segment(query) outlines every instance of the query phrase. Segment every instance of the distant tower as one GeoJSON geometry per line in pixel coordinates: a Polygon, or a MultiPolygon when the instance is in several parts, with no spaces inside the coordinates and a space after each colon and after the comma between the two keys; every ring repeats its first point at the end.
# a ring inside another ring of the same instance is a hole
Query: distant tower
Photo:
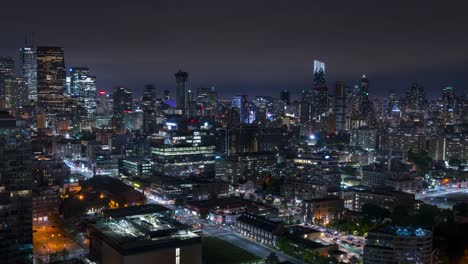
{"type": "Polygon", "coordinates": [[[64,111],[64,87],[66,75],[64,59],[64,52],[62,48],[58,47],[38,47],[36,51],[37,61],[37,97],[38,95],[37,107],[40,112],[49,113],[64,111]]]}
{"type": "Polygon", "coordinates": [[[36,50],[32,47],[25,47],[20,50],[21,52],[21,74],[25,82],[28,89],[28,100],[36,102],[37,100],[37,71],[36,50]]]}
{"type": "Polygon", "coordinates": [[[247,95],[238,95],[234,97],[232,101],[232,107],[238,108],[239,109],[240,123],[245,123],[243,124],[249,123],[248,101],[248,99],[247,95]]]}
{"type": "Polygon", "coordinates": [[[180,110],[185,114],[187,112],[188,102],[188,73],[180,70],[175,74],[176,82],[176,108],[180,110]]]}
{"type": "Polygon", "coordinates": [[[284,102],[285,105],[289,105],[290,103],[290,92],[287,90],[283,90],[282,92],[281,90],[280,96],[280,100],[284,102]]]}
{"type": "Polygon", "coordinates": [[[164,90],[163,95],[163,100],[170,100],[171,96],[171,91],[169,90],[164,90]]]}
{"type": "Polygon", "coordinates": [[[13,58],[11,57],[0,57],[0,98],[4,99],[6,93],[7,87],[7,83],[15,79],[15,62],[13,58]]]}
{"type": "Polygon", "coordinates": [[[329,106],[328,97],[328,90],[325,78],[325,63],[315,60],[314,63],[314,109],[319,120],[322,117],[327,115],[329,106]]]}
{"type": "Polygon", "coordinates": [[[369,114],[371,110],[370,108],[371,106],[369,99],[369,81],[365,75],[363,75],[360,81],[358,98],[360,107],[360,114],[364,117],[368,117],[369,114]]]}
{"type": "Polygon", "coordinates": [[[131,112],[133,110],[132,99],[132,92],[124,87],[115,87],[113,93],[113,114],[112,121],[114,130],[118,133],[124,133],[125,131],[124,117],[125,113],[131,112]]]}
{"type": "Polygon", "coordinates": [[[16,77],[12,79],[7,79],[5,82],[5,91],[4,98],[5,106],[9,111],[12,115],[16,116],[16,112],[15,110],[19,108],[28,104],[28,91],[27,87],[25,83],[21,77],[16,77]]]}
{"type": "Polygon", "coordinates": [[[423,110],[423,106],[425,102],[425,95],[424,88],[416,83],[413,83],[409,89],[407,90],[406,95],[407,109],[409,109],[415,111],[419,111],[423,110]]]}
{"type": "Polygon", "coordinates": [[[336,82],[335,87],[335,100],[334,107],[336,127],[337,132],[341,132],[345,130],[346,112],[346,91],[345,84],[342,82],[336,82]]]}
{"type": "Polygon", "coordinates": [[[71,74],[70,81],[70,95],[77,97],[81,101],[82,101],[87,112],[88,117],[92,117],[96,113],[97,103],[97,98],[96,77],[89,74],[89,68],[85,67],[74,67],[70,69],[71,74]]]}
{"type": "Polygon", "coordinates": [[[156,99],[157,101],[156,87],[153,85],[146,85],[144,88],[143,95],[141,101],[141,107],[143,111],[143,129],[144,133],[149,134],[153,133],[156,129],[156,99]]]}

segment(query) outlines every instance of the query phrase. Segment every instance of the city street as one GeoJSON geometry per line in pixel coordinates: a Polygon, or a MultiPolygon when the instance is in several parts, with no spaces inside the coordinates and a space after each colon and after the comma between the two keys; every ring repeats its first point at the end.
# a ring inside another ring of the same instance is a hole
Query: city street
{"type": "Polygon", "coordinates": [[[33,234],[34,254],[36,257],[41,256],[41,258],[46,258],[50,255],[63,252],[65,249],[66,255],[65,253],[64,257],[69,258],[81,256],[84,251],[81,247],[72,240],[66,236],[64,231],[56,227],[52,226],[42,226],[34,229],[35,231],[33,234]]]}

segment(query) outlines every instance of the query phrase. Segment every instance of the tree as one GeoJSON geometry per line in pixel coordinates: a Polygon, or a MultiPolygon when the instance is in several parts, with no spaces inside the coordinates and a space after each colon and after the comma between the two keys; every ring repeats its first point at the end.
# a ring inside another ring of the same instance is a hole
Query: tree
{"type": "Polygon", "coordinates": [[[364,204],[362,208],[362,213],[368,216],[369,218],[378,220],[382,220],[391,216],[391,212],[389,210],[385,209],[373,204],[364,204]]]}
{"type": "Polygon", "coordinates": [[[349,263],[356,264],[360,263],[359,262],[359,258],[353,255],[349,260],[349,263]]]}
{"type": "Polygon", "coordinates": [[[451,158],[449,161],[449,165],[452,166],[460,166],[462,162],[460,159],[455,158],[451,158]]]}
{"type": "Polygon", "coordinates": [[[280,262],[278,256],[273,252],[271,253],[270,253],[268,257],[265,260],[265,264],[279,264],[280,262]]]}
{"type": "Polygon", "coordinates": [[[426,173],[431,164],[433,160],[429,154],[425,151],[423,151],[416,153],[409,151],[408,154],[408,160],[414,162],[415,166],[416,164],[417,170],[421,173],[426,173]]]}

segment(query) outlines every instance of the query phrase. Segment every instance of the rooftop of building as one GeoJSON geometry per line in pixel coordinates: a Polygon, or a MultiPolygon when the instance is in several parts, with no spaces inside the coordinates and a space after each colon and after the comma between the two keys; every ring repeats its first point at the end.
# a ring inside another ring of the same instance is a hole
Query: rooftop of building
{"type": "Polygon", "coordinates": [[[246,206],[252,203],[252,201],[236,196],[230,196],[232,197],[227,197],[212,199],[203,200],[191,201],[187,201],[186,205],[194,207],[202,208],[215,209],[221,209],[236,208],[246,206]]]}
{"type": "Polygon", "coordinates": [[[395,236],[401,236],[408,237],[412,236],[421,237],[429,236],[433,233],[432,232],[421,228],[403,227],[397,226],[385,226],[387,227],[382,227],[374,230],[369,233],[385,234],[395,236]]]}
{"type": "Polygon", "coordinates": [[[121,209],[107,210],[110,211],[116,211],[117,218],[107,218],[107,220],[92,225],[90,230],[92,236],[97,236],[120,253],[123,255],[128,255],[165,248],[193,244],[201,242],[201,238],[197,235],[189,231],[187,227],[173,219],[155,211],[161,210],[166,207],[156,207],[152,205],[148,206],[138,206],[121,209]]]}
{"type": "Polygon", "coordinates": [[[112,209],[103,210],[102,213],[104,217],[109,217],[115,219],[120,218],[137,215],[142,215],[156,213],[163,213],[171,211],[172,210],[168,208],[158,204],[144,204],[146,205],[132,206],[122,208],[112,209]]]}
{"type": "Polygon", "coordinates": [[[238,217],[237,221],[240,222],[245,223],[249,225],[266,231],[271,232],[275,230],[279,227],[280,223],[278,222],[272,221],[260,216],[248,213],[245,213],[238,217]]]}
{"type": "Polygon", "coordinates": [[[302,201],[305,202],[319,202],[336,201],[341,200],[341,198],[337,196],[333,195],[329,195],[329,196],[318,198],[306,200],[302,201]]]}
{"type": "Polygon", "coordinates": [[[398,191],[391,187],[370,187],[362,185],[357,185],[355,186],[349,187],[345,189],[345,192],[354,192],[367,193],[371,193],[379,195],[400,196],[408,197],[413,196],[414,198],[414,194],[398,191]]]}

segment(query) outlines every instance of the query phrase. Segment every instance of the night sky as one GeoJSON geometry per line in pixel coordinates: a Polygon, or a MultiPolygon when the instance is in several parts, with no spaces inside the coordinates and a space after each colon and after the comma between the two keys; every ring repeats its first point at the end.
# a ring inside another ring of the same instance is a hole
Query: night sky
{"type": "Polygon", "coordinates": [[[89,66],[98,79],[98,88],[109,88],[115,85],[124,85],[140,93],[144,84],[154,83],[160,91],[175,88],[174,73],[180,68],[190,73],[190,88],[215,85],[223,97],[241,93],[278,96],[281,89],[288,89],[298,95],[300,91],[312,85],[312,60],[317,59],[326,62],[327,80],[331,88],[337,79],[351,83],[357,81],[363,73],[371,80],[371,95],[386,95],[389,90],[403,91],[414,81],[420,82],[431,96],[439,95],[443,85],[452,85],[460,92],[468,88],[468,1],[427,1],[341,0],[313,1],[276,0],[260,1],[253,0],[211,1],[196,0],[186,1],[141,1],[137,0],[115,1],[51,1],[23,0],[19,1],[2,1],[0,20],[0,55],[17,56],[24,43],[24,33],[35,32],[36,45],[61,46],[65,48],[67,66],[89,66]]]}

